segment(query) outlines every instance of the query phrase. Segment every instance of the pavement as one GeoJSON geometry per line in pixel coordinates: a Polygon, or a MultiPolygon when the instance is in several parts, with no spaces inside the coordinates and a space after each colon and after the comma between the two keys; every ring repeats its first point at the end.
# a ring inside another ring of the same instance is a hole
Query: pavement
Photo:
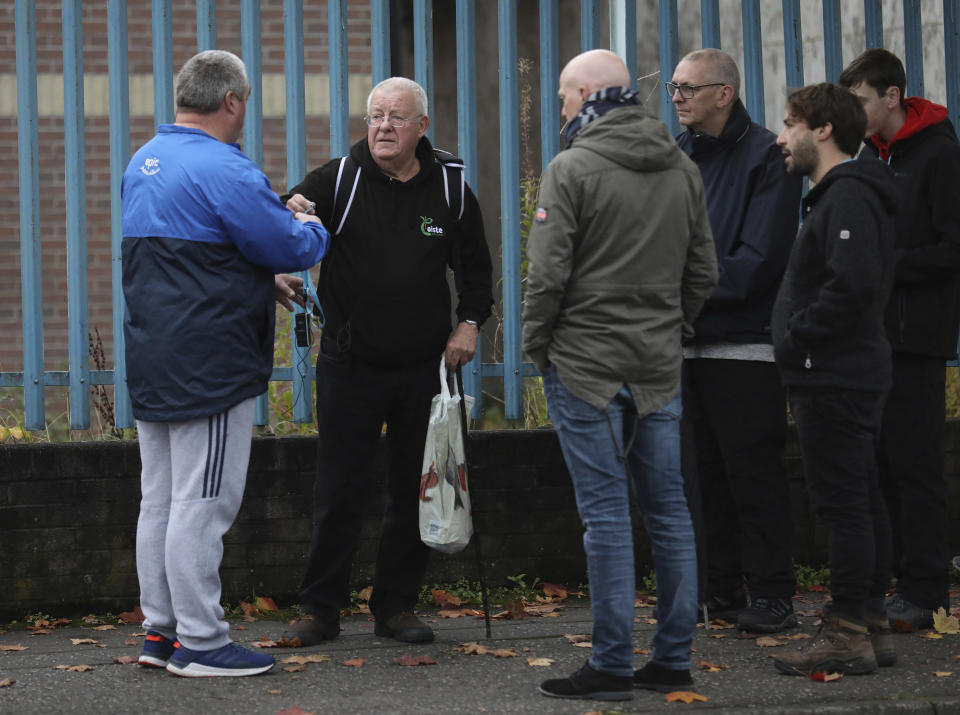
{"type": "MultiPolygon", "coordinates": [[[[761,646],[756,637],[740,638],[734,629],[698,628],[694,643],[693,670],[696,691],[706,702],[669,703],[664,694],[636,690],[634,700],[618,703],[563,700],[543,697],[536,688],[543,679],[569,675],[588,657],[589,647],[578,646],[565,636],[591,633],[591,613],[587,599],[566,599],[554,615],[535,615],[518,620],[493,620],[491,641],[486,640],[483,620],[472,615],[446,619],[430,608],[418,612],[436,631],[435,643],[405,644],[375,636],[369,615],[357,614],[344,617],[341,637],[312,648],[270,648],[278,663],[269,673],[252,677],[190,679],[117,661],[138,657],[144,638],[140,627],[105,620],[116,629],[96,630],[94,625],[60,627],[38,636],[15,626],[0,626],[0,712],[4,715],[170,713],[229,715],[415,713],[542,713],[553,714],[696,712],[833,715],[847,714],[960,713],[960,634],[929,638],[930,632],[896,633],[898,664],[865,676],[849,676],[829,683],[779,674],[772,664],[771,655],[804,642],[782,636],[814,635],[823,594],[808,593],[794,599],[801,626],[776,637],[782,645],[761,646]],[[508,657],[463,652],[465,643],[477,643],[508,657]],[[436,664],[403,666],[396,661],[406,655],[417,661],[422,655],[436,664]],[[283,663],[292,656],[313,656],[314,663],[283,663]],[[70,672],[56,667],[84,665],[93,669],[70,672]]],[[[280,638],[282,621],[230,619],[233,638],[242,644],[280,638]]],[[[644,664],[655,627],[650,606],[637,607],[634,636],[636,666],[644,664]]],[[[960,599],[954,591],[954,613],[960,599]]]]}

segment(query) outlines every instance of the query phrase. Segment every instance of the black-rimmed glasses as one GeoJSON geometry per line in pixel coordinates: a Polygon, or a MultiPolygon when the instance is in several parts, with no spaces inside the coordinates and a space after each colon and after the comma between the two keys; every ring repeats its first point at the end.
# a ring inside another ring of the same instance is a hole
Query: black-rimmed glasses
{"type": "Polygon", "coordinates": [[[717,82],[698,85],[679,85],[672,82],[665,82],[664,85],[666,90],[671,97],[678,91],[683,99],[692,99],[695,95],[697,89],[714,86],[724,86],[725,83],[717,82]]]}

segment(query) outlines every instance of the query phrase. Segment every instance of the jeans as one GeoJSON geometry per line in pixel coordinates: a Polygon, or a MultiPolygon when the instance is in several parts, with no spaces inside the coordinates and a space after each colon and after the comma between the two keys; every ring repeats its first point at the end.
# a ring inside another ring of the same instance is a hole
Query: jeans
{"type": "Polygon", "coordinates": [[[420,539],[418,497],[424,445],[431,400],[439,390],[439,358],[408,367],[382,367],[356,362],[346,353],[340,355],[332,341],[322,340],[317,362],[316,386],[318,433],[317,477],[315,482],[313,533],[306,572],[300,587],[300,604],[307,613],[328,613],[347,605],[352,565],[361,530],[363,509],[382,427],[386,421],[386,496],[370,608],[375,617],[382,620],[415,607],[430,552],[420,539]]]}
{"type": "Polygon", "coordinates": [[[604,409],[598,410],[566,389],[552,365],[543,377],[549,415],[555,427],[575,491],[578,510],[585,529],[584,546],[586,552],[594,623],[591,668],[610,675],[629,676],[633,674],[632,632],[636,583],[628,481],[632,484],[651,544],[658,586],[659,623],[653,639],[652,660],[668,669],[688,670],[697,612],[697,569],[694,537],[680,470],[680,429],[681,402],[679,392],[664,408],[638,419],[634,399],[625,385],[604,409]]]}
{"type": "Polygon", "coordinates": [[[792,557],[792,524],[789,489],[783,459],[787,430],[785,394],[774,362],[719,359],[685,359],[683,385],[684,475],[689,490],[699,493],[702,509],[688,493],[697,534],[702,600],[742,590],[745,578],[752,597],[791,598],[795,590],[792,557]]]}
{"type": "Polygon", "coordinates": [[[810,502],[828,532],[832,595],[837,611],[863,620],[862,606],[868,598],[882,598],[890,579],[891,550],[889,521],[877,478],[875,448],[886,393],[824,388],[789,387],[790,409],[795,420],[810,502]]]}

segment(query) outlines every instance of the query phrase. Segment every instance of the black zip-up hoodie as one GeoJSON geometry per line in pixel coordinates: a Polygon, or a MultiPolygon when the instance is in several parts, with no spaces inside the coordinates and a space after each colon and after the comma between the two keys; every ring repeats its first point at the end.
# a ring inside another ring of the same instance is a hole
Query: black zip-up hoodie
{"type": "Polygon", "coordinates": [[[898,199],[892,170],[881,162],[847,162],[834,166],[802,201],[802,221],[773,310],[772,327],[775,358],[784,385],[878,391],[887,391],[891,381],[890,349],[882,319],[892,283],[892,255],[894,240],[894,217],[898,199]]]}
{"type": "MultiPolygon", "coordinates": [[[[451,241],[459,241],[462,289],[457,308],[457,319],[483,322],[490,314],[492,299],[491,259],[484,235],[482,217],[476,197],[466,184],[462,219],[446,204],[443,171],[428,140],[424,136],[416,147],[421,169],[414,178],[402,183],[383,174],[372,159],[366,137],[352,146],[350,156],[361,168],[359,183],[342,231],[331,239],[329,252],[322,264],[319,296],[326,318],[324,337],[334,341],[354,359],[368,364],[399,367],[441,357],[451,331],[451,307],[447,268],[452,265],[451,241]]],[[[303,181],[280,198],[284,201],[297,192],[316,203],[316,214],[327,224],[333,212],[334,193],[340,160],[336,159],[310,172],[303,181]]]]}

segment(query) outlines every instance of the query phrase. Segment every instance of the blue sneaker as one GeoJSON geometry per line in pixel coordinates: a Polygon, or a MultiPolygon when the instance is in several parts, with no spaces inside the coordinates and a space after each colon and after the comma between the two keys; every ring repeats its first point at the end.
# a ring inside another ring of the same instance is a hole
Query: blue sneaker
{"type": "Polygon", "coordinates": [[[156,632],[156,631],[147,631],[144,644],[143,649],[138,661],[139,665],[147,667],[165,668],[174,652],[176,647],[175,641],[169,639],[156,632]]]}
{"type": "Polygon", "coordinates": [[[254,675],[270,670],[274,664],[274,658],[268,654],[257,653],[232,643],[217,649],[202,651],[189,649],[177,642],[176,650],[165,667],[168,671],[177,675],[188,677],[241,676],[254,675]]]}

